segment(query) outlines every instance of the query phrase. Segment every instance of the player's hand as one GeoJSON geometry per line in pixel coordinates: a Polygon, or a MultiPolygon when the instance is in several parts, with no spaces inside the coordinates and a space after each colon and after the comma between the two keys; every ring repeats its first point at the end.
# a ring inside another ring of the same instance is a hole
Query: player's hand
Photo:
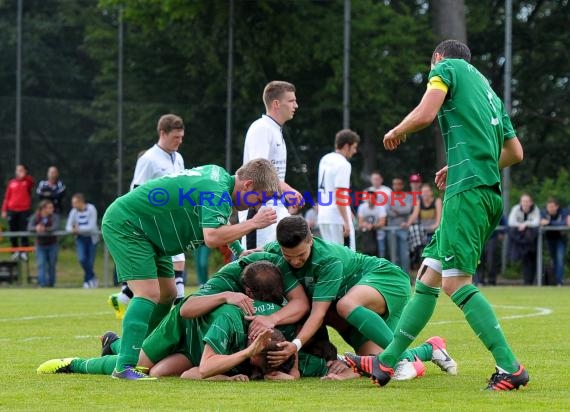
{"type": "Polygon", "coordinates": [[[386,150],[390,150],[390,151],[394,150],[403,142],[405,142],[407,137],[406,134],[398,134],[395,129],[391,129],[389,132],[384,135],[383,143],[386,150]]]}
{"type": "Polygon", "coordinates": [[[304,199],[301,193],[292,188],[283,193],[284,198],[286,207],[287,206],[293,206],[302,207],[304,203],[304,199]]]}
{"type": "Polygon", "coordinates": [[[273,371],[264,375],[264,379],[267,380],[293,380],[296,378],[295,377],[289,374],[279,371],[273,371]]]}
{"type": "Polygon", "coordinates": [[[245,382],[249,381],[249,377],[247,375],[241,374],[237,374],[239,375],[236,375],[228,377],[228,380],[231,381],[238,381],[245,382]]]}
{"type": "Polygon", "coordinates": [[[253,299],[242,293],[236,292],[227,292],[225,296],[226,303],[229,304],[234,305],[242,309],[245,314],[249,316],[254,314],[253,299]]]}
{"type": "Polygon", "coordinates": [[[257,229],[261,229],[271,225],[277,222],[277,215],[276,211],[272,208],[264,207],[259,210],[251,220],[253,221],[257,229]]]}
{"type": "Polygon", "coordinates": [[[266,330],[259,334],[255,340],[251,344],[248,348],[249,350],[249,357],[255,356],[263,351],[268,345],[271,339],[272,332],[270,329],[266,329],[266,330]]]}
{"type": "Polygon", "coordinates": [[[435,174],[435,183],[438,189],[441,190],[445,190],[446,188],[446,183],[448,170],[448,166],[446,165],[435,174]]]}
{"type": "Polygon", "coordinates": [[[267,356],[268,364],[272,367],[277,367],[283,363],[297,352],[297,348],[295,344],[291,342],[286,341],[276,344],[281,349],[278,351],[271,351],[267,352],[267,356]]]}
{"type": "Polygon", "coordinates": [[[239,258],[241,258],[245,256],[247,256],[253,253],[263,251],[263,248],[254,248],[256,249],[252,249],[244,250],[239,256],[239,258]]]}
{"type": "Polygon", "coordinates": [[[350,226],[348,222],[344,222],[343,225],[343,237],[346,238],[350,236],[350,226]]]}
{"type": "Polygon", "coordinates": [[[260,315],[256,316],[245,316],[245,320],[250,321],[249,330],[249,337],[254,340],[258,335],[266,329],[272,329],[275,327],[275,323],[271,319],[269,316],[263,316],[260,315]]]}
{"type": "Polygon", "coordinates": [[[346,370],[348,367],[342,362],[337,360],[327,361],[326,365],[328,368],[328,373],[331,374],[339,374],[346,370]]]}

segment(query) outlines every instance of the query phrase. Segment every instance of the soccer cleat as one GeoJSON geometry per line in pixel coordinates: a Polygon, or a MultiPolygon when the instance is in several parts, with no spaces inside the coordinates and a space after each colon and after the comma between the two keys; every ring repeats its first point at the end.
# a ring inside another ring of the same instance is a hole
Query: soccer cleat
{"type": "Polygon", "coordinates": [[[118,340],[119,336],[115,333],[111,331],[109,331],[104,333],[104,335],[100,336],[100,337],[102,348],[101,356],[113,355],[115,354],[111,348],[111,344],[118,340]]]}
{"type": "Polygon", "coordinates": [[[40,365],[37,369],[37,374],[48,374],[69,373],[73,373],[70,366],[72,361],[78,358],[61,358],[57,359],[52,359],[45,362],[40,365]]]}
{"type": "Polygon", "coordinates": [[[345,358],[349,366],[352,367],[355,372],[360,374],[361,376],[370,377],[373,383],[379,386],[383,386],[386,385],[394,374],[394,369],[381,364],[377,356],[361,356],[346,352],[345,354],[345,358]]]}
{"type": "Polygon", "coordinates": [[[115,315],[116,319],[120,320],[123,319],[125,313],[127,308],[127,305],[119,301],[118,297],[118,293],[117,293],[110,295],[107,301],[110,306],[112,306],[115,311],[115,315]]]}
{"type": "Polygon", "coordinates": [[[393,379],[397,381],[402,381],[411,380],[417,377],[424,376],[426,369],[422,361],[416,356],[413,361],[409,361],[407,358],[399,362],[396,366],[394,374],[393,379]]]}
{"type": "Polygon", "coordinates": [[[444,372],[450,375],[457,375],[457,363],[451,358],[446,350],[446,344],[444,339],[438,336],[435,336],[430,338],[425,342],[430,344],[433,348],[431,361],[435,364],[444,372]]]}
{"type": "Polygon", "coordinates": [[[156,377],[152,377],[140,371],[136,367],[127,366],[123,371],[119,372],[114,370],[111,376],[116,379],[133,380],[156,380],[156,377]]]}
{"type": "Polygon", "coordinates": [[[530,380],[529,375],[523,365],[519,365],[518,371],[514,373],[506,373],[499,372],[499,368],[496,368],[496,372],[492,375],[486,388],[488,390],[503,391],[518,390],[522,386],[526,386],[530,380]]]}

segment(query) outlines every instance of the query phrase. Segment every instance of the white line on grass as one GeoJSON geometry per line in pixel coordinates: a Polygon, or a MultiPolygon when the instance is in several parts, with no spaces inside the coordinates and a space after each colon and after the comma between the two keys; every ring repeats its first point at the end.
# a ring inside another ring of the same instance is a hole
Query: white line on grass
{"type": "Polygon", "coordinates": [[[53,315],[29,316],[24,317],[8,318],[0,318],[0,322],[5,322],[24,321],[46,319],[58,318],[79,317],[83,318],[88,317],[106,315],[110,314],[109,310],[104,312],[80,313],[53,314],[53,315]]]}
{"type": "MultiPolygon", "coordinates": [[[[498,320],[506,320],[517,319],[549,315],[553,313],[552,309],[540,307],[521,306],[505,305],[492,305],[496,308],[511,309],[517,309],[521,310],[532,309],[536,312],[518,315],[498,316],[498,320]]],[[[432,324],[442,324],[459,323],[463,323],[464,319],[459,320],[447,321],[446,320],[440,321],[436,321],[430,323],[432,324]]]]}

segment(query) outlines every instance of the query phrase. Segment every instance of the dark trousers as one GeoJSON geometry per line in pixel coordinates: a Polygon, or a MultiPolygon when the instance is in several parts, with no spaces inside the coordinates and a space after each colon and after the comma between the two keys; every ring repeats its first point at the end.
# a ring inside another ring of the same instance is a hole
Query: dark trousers
{"type": "MultiPolygon", "coordinates": [[[[28,220],[30,215],[30,211],[24,211],[20,212],[12,211],[8,211],[7,216],[10,231],[27,231],[28,224],[28,220]]],[[[19,247],[19,239],[21,239],[21,246],[29,246],[29,241],[28,237],[10,237],[11,247],[19,247]]]]}

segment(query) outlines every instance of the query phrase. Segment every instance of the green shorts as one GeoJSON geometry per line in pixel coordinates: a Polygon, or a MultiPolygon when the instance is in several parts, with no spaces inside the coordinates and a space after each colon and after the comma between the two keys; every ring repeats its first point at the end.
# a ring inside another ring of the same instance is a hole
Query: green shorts
{"type": "Polygon", "coordinates": [[[425,249],[422,256],[440,261],[442,265],[442,276],[447,277],[456,276],[464,274],[474,275],[485,243],[491,235],[499,222],[503,211],[503,204],[501,196],[495,189],[487,186],[482,186],[459,193],[444,201],[441,222],[432,239],[425,249]]]}
{"type": "Polygon", "coordinates": [[[144,235],[138,232],[129,222],[122,218],[122,214],[118,208],[111,206],[105,214],[102,224],[102,234],[106,245],[116,265],[118,281],[122,282],[133,280],[155,279],[159,277],[174,278],[174,271],[171,257],[167,256],[158,256],[156,251],[153,246],[144,235]]]}
{"type": "Polygon", "coordinates": [[[166,315],[155,329],[145,339],[142,345],[142,349],[149,359],[155,364],[161,360],[171,355],[180,353],[186,356],[193,365],[197,365],[200,361],[192,358],[186,343],[186,330],[187,324],[180,315],[181,304],[178,304],[166,315]]]}
{"type": "Polygon", "coordinates": [[[387,312],[382,317],[391,330],[395,330],[397,324],[401,316],[403,309],[411,297],[411,292],[410,277],[398,266],[385,259],[380,259],[380,264],[376,267],[364,273],[356,285],[363,285],[371,287],[377,290],[385,299],[387,308],[387,312]]]}
{"type": "Polygon", "coordinates": [[[298,354],[298,365],[299,371],[302,377],[324,377],[328,372],[328,368],[325,359],[306,353],[301,350],[298,354]]]}

